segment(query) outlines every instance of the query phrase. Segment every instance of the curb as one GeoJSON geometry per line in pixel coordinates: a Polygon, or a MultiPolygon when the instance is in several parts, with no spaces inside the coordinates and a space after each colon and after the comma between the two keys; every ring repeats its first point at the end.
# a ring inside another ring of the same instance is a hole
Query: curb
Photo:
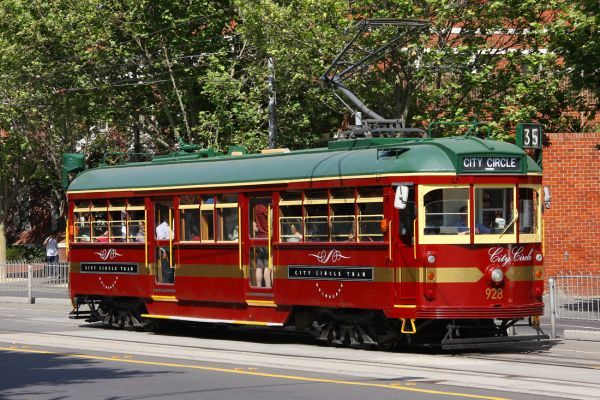
{"type": "Polygon", "coordinates": [[[563,333],[563,339],[568,340],[589,341],[600,342],[600,331],[578,330],[565,330],[563,333]]]}
{"type": "MultiPolygon", "coordinates": [[[[71,306],[71,302],[70,299],[60,298],[34,298],[33,304],[53,304],[60,305],[71,306]]],[[[0,296],[0,303],[12,303],[27,304],[31,304],[27,297],[8,297],[0,296]]]]}

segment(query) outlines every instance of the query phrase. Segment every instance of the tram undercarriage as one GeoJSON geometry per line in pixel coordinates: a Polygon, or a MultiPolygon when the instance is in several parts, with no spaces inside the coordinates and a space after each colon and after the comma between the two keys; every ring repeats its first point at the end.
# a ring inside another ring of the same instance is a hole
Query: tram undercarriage
{"type": "Polygon", "coordinates": [[[86,322],[102,322],[118,329],[139,330],[153,330],[156,326],[156,321],[140,317],[145,311],[146,308],[143,300],[138,298],[85,296],[86,297],[77,297],[75,307],[69,315],[70,318],[75,319],[84,318],[86,322]],[[89,310],[81,309],[82,306],[87,306],[89,310]]]}
{"type": "MultiPolygon", "coordinates": [[[[510,333],[521,320],[517,319],[496,320],[492,319],[439,320],[429,319],[410,321],[410,325],[400,319],[387,318],[382,311],[353,309],[335,309],[304,307],[296,307],[293,312],[293,318],[288,326],[293,325],[297,331],[306,332],[313,336],[320,345],[342,347],[387,350],[392,350],[405,347],[441,348],[443,350],[460,350],[492,347],[509,343],[537,341],[550,338],[540,329],[538,318],[530,318],[528,325],[536,331],[533,335],[514,335],[510,333]]],[[[70,318],[83,319],[87,322],[101,322],[114,328],[121,329],[151,331],[158,327],[159,321],[141,317],[147,311],[143,299],[124,297],[81,296],[76,298],[75,308],[70,314],[70,318]]]]}

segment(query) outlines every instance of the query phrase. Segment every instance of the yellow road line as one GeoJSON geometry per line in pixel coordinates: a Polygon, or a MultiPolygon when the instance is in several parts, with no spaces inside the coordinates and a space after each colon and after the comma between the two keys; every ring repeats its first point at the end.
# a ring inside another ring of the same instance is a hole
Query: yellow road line
{"type": "Polygon", "coordinates": [[[423,389],[411,387],[395,386],[398,384],[382,384],[363,382],[359,382],[307,377],[290,375],[276,374],[248,371],[236,369],[221,368],[196,365],[190,365],[174,363],[145,361],[119,358],[108,357],[79,354],[61,353],[42,350],[21,349],[14,347],[0,347],[0,350],[16,352],[40,354],[53,355],[83,359],[101,360],[106,361],[134,364],[167,367],[191,369],[216,372],[232,373],[233,374],[265,377],[309,382],[337,384],[356,386],[392,389],[404,391],[449,396],[489,400],[509,400],[506,398],[435,390],[423,389]]]}

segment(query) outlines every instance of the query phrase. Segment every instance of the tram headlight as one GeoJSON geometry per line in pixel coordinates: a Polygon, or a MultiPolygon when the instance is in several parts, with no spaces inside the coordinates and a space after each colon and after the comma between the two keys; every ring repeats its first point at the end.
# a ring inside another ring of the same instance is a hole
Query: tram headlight
{"type": "Polygon", "coordinates": [[[491,271],[490,277],[492,281],[493,282],[497,284],[502,282],[504,278],[504,275],[502,270],[497,268],[491,271]]]}
{"type": "Polygon", "coordinates": [[[543,261],[543,255],[541,253],[537,253],[535,257],[536,261],[540,263],[543,261]]]}
{"type": "Polygon", "coordinates": [[[428,263],[433,264],[436,262],[436,258],[435,255],[430,254],[429,256],[428,254],[427,261],[428,263]]]}

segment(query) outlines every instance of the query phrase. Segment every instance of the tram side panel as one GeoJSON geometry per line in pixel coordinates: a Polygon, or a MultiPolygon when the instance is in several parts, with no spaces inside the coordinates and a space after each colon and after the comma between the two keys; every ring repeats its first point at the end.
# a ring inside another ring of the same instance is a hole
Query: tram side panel
{"type": "Polygon", "coordinates": [[[131,246],[121,246],[114,244],[107,246],[85,244],[75,246],[71,249],[69,266],[70,270],[70,292],[72,297],[87,295],[92,296],[123,297],[132,297],[145,298],[149,297],[153,278],[150,271],[145,264],[144,249],[131,246]]]}
{"type": "Polygon", "coordinates": [[[244,288],[243,271],[240,267],[239,258],[238,243],[223,245],[181,245],[177,250],[177,266],[175,274],[176,297],[180,300],[186,300],[212,302],[242,302],[244,298],[244,288]]]}
{"type": "Polygon", "coordinates": [[[394,293],[394,268],[388,256],[388,243],[379,243],[360,246],[321,246],[305,244],[301,246],[287,245],[280,245],[278,249],[274,288],[275,300],[278,305],[323,307],[332,308],[383,309],[393,303],[394,293]]]}

